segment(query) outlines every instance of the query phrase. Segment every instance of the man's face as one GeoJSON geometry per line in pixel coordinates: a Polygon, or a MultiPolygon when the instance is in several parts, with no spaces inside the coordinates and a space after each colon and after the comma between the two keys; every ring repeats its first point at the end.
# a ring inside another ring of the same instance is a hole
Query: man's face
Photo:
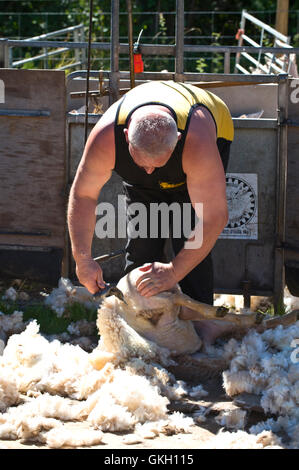
{"type": "Polygon", "coordinates": [[[149,157],[136,149],[136,148],[132,147],[130,143],[129,144],[129,151],[132,158],[136,165],[143,169],[144,169],[147,174],[151,174],[157,168],[162,167],[166,164],[170,157],[172,153],[173,152],[170,152],[164,155],[154,158],[149,157]]]}
{"type": "MultiPolygon", "coordinates": [[[[124,129],[124,132],[128,146],[129,152],[132,158],[136,165],[143,169],[147,174],[151,174],[156,168],[163,167],[168,161],[172,154],[172,150],[171,150],[164,154],[158,157],[153,156],[152,158],[138,150],[138,149],[132,146],[129,140],[128,135],[128,129],[124,129]]],[[[179,139],[181,136],[179,133],[179,139]]]]}

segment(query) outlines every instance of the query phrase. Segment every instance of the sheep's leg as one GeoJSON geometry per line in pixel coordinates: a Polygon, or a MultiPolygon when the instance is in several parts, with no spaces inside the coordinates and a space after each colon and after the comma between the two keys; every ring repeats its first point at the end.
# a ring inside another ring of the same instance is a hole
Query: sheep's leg
{"type": "Polygon", "coordinates": [[[276,327],[280,325],[284,326],[288,326],[295,323],[299,320],[299,310],[295,310],[287,314],[285,314],[281,316],[276,316],[272,318],[268,319],[266,319],[257,327],[257,331],[261,332],[267,329],[271,329],[276,327]]]}
{"type": "Polygon", "coordinates": [[[177,293],[179,294],[174,294],[173,301],[174,305],[179,305],[185,307],[189,310],[192,317],[191,311],[193,311],[193,318],[187,318],[191,320],[210,319],[220,318],[223,317],[228,313],[228,309],[225,307],[217,307],[197,301],[193,299],[187,295],[182,293],[177,293]]]}
{"type": "Polygon", "coordinates": [[[258,331],[263,331],[270,328],[274,328],[279,325],[287,326],[296,322],[299,318],[299,310],[295,310],[288,314],[271,318],[266,318],[261,312],[253,312],[237,314],[231,313],[229,311],[226,307],[216,307],[196,301],[185,294],[180,293],[175,295],[174,304],[185,307],[182,311],[180,318],[185,320],[200,321],[204,319],[215,320],[222,320],[233,323],[237,327],[244,328],[257,328],[258,331]]]}
{"type": "Polygon", "coordinates": [[[175,295],[174,304],[189,308],[186,315],[188,315],[188,319],[194,321],[199,321],[204,319],[217,320],[221,320],[222,319],[228,322],[234,323],[237,326],[243,327],[245,326],[249,328],[256,325],[260,323],[263,315],[259,313],[248,313],[238,314],[230,313],[228,308],[224,307],[219,307],[213,306],[203,303],[194,300],[185,294],[180,293],[175,295]],[[195,314],[193,316],[191,311],[195,314]]]}

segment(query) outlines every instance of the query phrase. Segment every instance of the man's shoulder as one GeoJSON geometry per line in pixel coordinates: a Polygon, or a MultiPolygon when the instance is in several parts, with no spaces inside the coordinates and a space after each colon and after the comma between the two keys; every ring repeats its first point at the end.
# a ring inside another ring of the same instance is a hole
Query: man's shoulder
{"type": "Polygon", "coordinates": [[[200,105],[193,109],[190,121],[188,132],[189,136],[193,135],[195,141],[204,137],[209,137],[216,138],[216,124],[214,119],[210,111],[203,105],[200,105]]]}
{"type": "Polygon", "coordinates": [[[118,101],[111,106],[105,112],[100,118],[93,130],[93,132],[97,140],[106,141],[110,144],[111,139],[114,140],[114,127],[117,111],[118,101]]]}

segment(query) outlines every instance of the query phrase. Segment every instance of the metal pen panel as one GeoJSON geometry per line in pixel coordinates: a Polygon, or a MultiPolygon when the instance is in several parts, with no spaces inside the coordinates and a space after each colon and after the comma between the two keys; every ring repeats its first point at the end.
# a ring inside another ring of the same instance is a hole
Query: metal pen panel
{"type": "Polygon", "coordinates": [[[111,92],[110,99],[110,105],[117,101],[119,97],[119,42],[119,0],[111,0],[111,33],[110,66],[110,88],[111,92]]]}
{"type": "Polygon", "coordinates": [[[176,37],[175,60],[175,81],[184,81],[184,74],[183,76],[184,68],[184,0],[176,0],[176,37]]]}

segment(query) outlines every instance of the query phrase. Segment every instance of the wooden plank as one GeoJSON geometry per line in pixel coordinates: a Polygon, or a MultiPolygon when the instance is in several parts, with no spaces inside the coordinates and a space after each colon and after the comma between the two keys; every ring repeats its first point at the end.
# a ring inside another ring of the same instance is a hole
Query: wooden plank
{"type": "Polygon", "coordinates": [[[33,117],[35,116],[15,117],[0,116],[0,172],[2,176],[1,181],[0,216],[0,231],[7,232],[0,235],[0,245],[10,245],[47,246],[64,248],[65,244],[66,219],[65,215],[66,211],[65,175],[66,171],[65,148],[65,75],[62,71],[34,70],[0,70],[0,78],[5,84],[5,102],[0,104],[0,109],[40,110],[50,112],[49,116],[33,117]],[[40,232],[49,235],[31,235],[40,232]],[[16,232],[26,232],[32,234],[26,235],[16,232]]]}

